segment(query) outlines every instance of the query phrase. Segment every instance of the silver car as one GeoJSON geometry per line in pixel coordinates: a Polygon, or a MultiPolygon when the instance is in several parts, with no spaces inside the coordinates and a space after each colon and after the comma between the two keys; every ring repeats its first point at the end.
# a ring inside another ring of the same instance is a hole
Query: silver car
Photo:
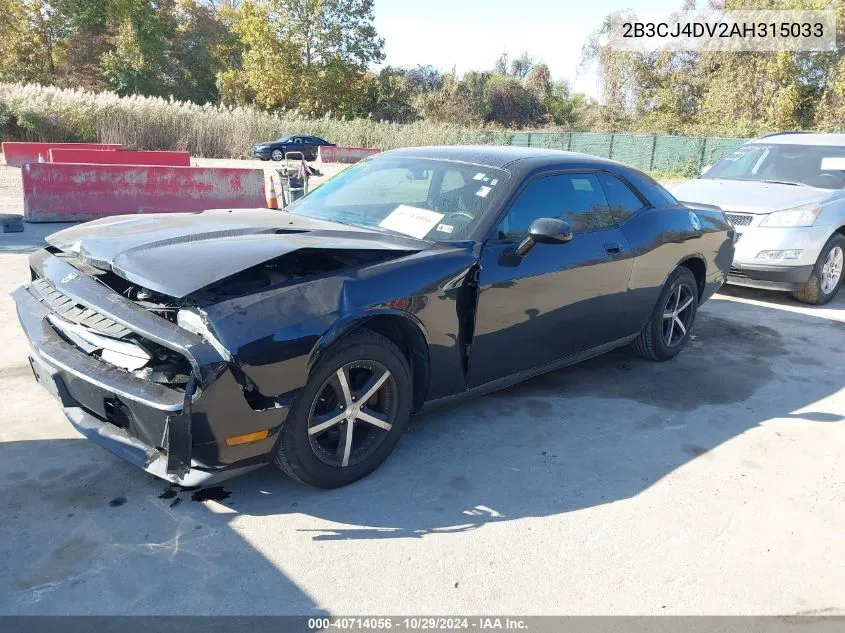
{"type": "Polygon", "coordinates": [[[727,283],[758,288],[789,291],[800,301],[813,304],[824,304],[835,296],[841,284],[845,244],[845,134],[782,133],[760,138],[745,144],[704,172],[702,176],[671,189],[679,200],[691,203],[702,203],[720,206],[735,229],[735,254],[727,283]]]}

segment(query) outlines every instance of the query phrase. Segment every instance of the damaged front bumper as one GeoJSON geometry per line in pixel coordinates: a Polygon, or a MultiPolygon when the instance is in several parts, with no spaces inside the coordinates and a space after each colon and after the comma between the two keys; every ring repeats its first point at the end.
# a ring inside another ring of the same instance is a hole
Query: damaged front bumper
{"type": "Polygon", "coordinates": [[[193,372],[187,386],[180,389],[146,380],[82,351],[59,333],[56,315],[33,282],[12,293],[18,315],[31,347],[30,361],[36,380],[60,401],[67,418],[80,433],[130,463],[158,477],[186,487],[201,486],[263,466],[272,460],[277,436],[289,409],[284,404],[257,411],[249,405],[229,363],[203,338],[157,316],[79,272],[74,267],[45,251],[38,251],[29,260],[35,274],[65,296],[141,336],[182,354],[190,364],[193,372]],[[225,438],[267,430],[269,436],[256,442],[229,446],[225,438]]]}

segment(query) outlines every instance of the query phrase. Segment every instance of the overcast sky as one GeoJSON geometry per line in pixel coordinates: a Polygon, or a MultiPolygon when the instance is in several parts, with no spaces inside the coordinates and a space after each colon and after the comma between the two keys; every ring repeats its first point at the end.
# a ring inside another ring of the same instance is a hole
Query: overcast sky
{"type": "Polygon", "coordinates": [[[408,66],[431,64],[443,71],[450,71],[454,65],[459,73],[474,70],[490,69],[502,51],[516,57],[525,50],[537,61],[548,63],[554,79],[567,79],[575,89],[596,97],[598,89],[595,71],[578,72],[581,49],[586,37],[601,24],[606,15],[617,10],[635,8],[639,14],[667,16],[682,5],[680,0],[374,0],[375,25],[380,36],[385,38],[386,64],[408,66]]]}

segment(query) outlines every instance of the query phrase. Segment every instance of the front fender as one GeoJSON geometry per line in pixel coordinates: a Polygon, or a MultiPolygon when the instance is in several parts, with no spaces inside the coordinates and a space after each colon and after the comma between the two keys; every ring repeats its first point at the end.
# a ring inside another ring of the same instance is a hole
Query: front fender
{"type": "Polygon", "coordinates": [[[463,387],[460,344],[463,319],[459,312],[457,298],[463,290],[463,283],[458,283],[475,261],[472,244],[459,247],[445,246],[362,269],[339,272],[219,303],[205,309],[212,330],[248,378],[263,396],[274,397],[300,389],[306,384],[310,370],[324,349],[364,319],[385,316],[404,319],[420,332],[428,347],[432,366],[439,368],[432,389],[435,394],[463,387]]]}
{"type": "Polygon", "coordinates": [[[401,309],[388,306],[375,306],[356,314],[347,314],[338,319],[320,338],[312,349],[308,359],[308,365],[309,371],[318,361],[322,353],[329,347],[357,328],[363,326],[367,320],[377,316],[387,316],[402,319],[406,323],[417,330],[427,346],[429,338],[424,324],[413,314],[401,309]]]}

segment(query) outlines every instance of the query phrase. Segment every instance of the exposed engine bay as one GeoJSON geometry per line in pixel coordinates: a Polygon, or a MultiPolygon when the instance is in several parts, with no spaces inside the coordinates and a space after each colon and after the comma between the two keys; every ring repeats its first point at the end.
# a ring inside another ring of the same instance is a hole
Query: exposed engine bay
{"type": "MultiPolygon", "coordinates": [[[[104,286],[126,297],[139,306],[159,317],[182,326],[179,315],[180,310],[208,305],[282,285],[295,280],[336,270],[369,265],[406,255],[413,251],[387,250],[337,250],[308,248],[296,250],[238,272],[182,298],[175,298],[135,284],[109,269],[106,263],[91,263],[53,247],[48,250],[60,259],[104,286]]],[[[192,368],[184,356],[152,341],[75,302],[32,272],[33,281],[45,300],[57,313],[50,318],[51,324],[65,340],[87,353],[149,382],[183,388],[189,380],[192,368]]]]}

